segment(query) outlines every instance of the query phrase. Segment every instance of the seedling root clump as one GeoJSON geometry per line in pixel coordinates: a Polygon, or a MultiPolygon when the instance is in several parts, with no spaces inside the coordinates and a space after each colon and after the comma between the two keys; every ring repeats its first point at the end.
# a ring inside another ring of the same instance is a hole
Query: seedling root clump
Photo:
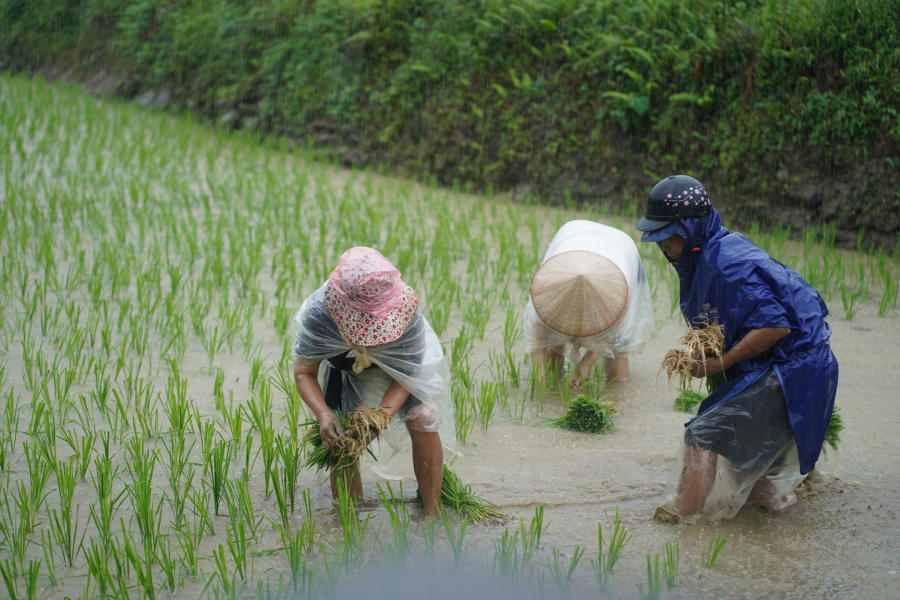
{"type": "Polygon", "coordinates": [[[665,354],[659,366],[658,374],[665,370],[668,382],[671,383],[673,376],[677,376],[680,388],[686,388],[691,380],[691,371],[703,360],[716,357],[721,358],[723,354],[724,338],[724,332],[722,326],[715,322],[705,322],[694,328],[690,328],[687,333],[679,339],[680,348],[672,349],[665,354]]]}

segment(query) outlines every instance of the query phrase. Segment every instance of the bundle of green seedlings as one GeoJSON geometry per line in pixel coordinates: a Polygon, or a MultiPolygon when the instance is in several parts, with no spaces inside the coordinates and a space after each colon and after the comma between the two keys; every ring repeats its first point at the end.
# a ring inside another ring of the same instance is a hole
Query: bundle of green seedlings
{"type": "Polygon", "coordinates": [[[840,410],[836,405],[833,409],[832,415],[830,421],[826,430],[824,442],[836,451],[838,443],[840,440],[840,433],[844,427],[842,418],[840,414],[840,410]]]}
{"type": "MultiPolygon", "coordinates": [[[[457,474],[444,465],[441,489],[441,503],[444,507],[454,510],[462,517],[473,523],[479,523],[491,520],[506,520],[507,516],[496,509],[496,505],[486,500],[474,493],[469,485],[463,483],[457,474]]],[[[416,500],[422,504],[421,494],[417,491],[416,500]]]]}
{"type": "Polygon", "coordinates": [[[320,427],[317,420],[306,421],[307,432],[303,439],[312,449],[308,456],[306,463],[306,467],[315,467],[317,471],[349,467],[355,463],[364,450],[374,457],[368,447],[370,441],[376,438],[388,427],[390,416],[383,408],[372,408],[364,406],[358,406],[349,416],[340,411],[335,411],[345,433],[333,443],[330,448],[325,448],[322,442],[320,427]]]}
{"type": "Polygon", "coordinates": [[[546,420],[549,425],[570,429],[576,431],[592,433],[610,433],[614,428],[612,416],[615,410],[611,402],[607,401],[602,402],[588,396],[580,395],[569,402],[568,412],[563,416],[546,420]]]}
{"type": "Polygon", "coordinates": [[[680,348],[672,349],[665,354],[660,364],[658,374],[666,369],[667,382],[671,382],[673,375],[677,375],[680,388],[686,388],[691,380],[693,369],[701,362],[707,359],[716,357],[721,358],[723,354],[724,334],[722,326],[717,323],[704,322],[695,328],[690,328],[687,333],[679,339],[680,348]]]}
{"type": "Polygon", "coordinates": [[[688,388],[682,388],[679,393],[674,402],[674,407],[681,412],[693,413],[696,406],[704,400],[706,396],[700,392],[698,392],[688,388]]]}

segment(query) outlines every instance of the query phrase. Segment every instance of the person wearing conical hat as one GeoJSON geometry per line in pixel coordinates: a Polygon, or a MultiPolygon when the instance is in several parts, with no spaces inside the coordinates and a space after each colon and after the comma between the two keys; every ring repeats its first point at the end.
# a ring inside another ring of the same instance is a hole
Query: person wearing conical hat
{"type": "MultiPolygon", "coordinates": [[[[416,291],[402,281],[400,272],[377,250],[367,247],[354,247],[345,251],[327,281],[305,300],[294,319],[298,331],[292,352],[295,358],[294,377],[298,393],[318,421],[323,446],[330,449],[348,441],[344,430],[334,411],[339,410],[349,415],[359,407],[367,407],[390,423],[379,439],[377,458],[385,463],[411,442],[413,468],[425,512],[435,516],[439,510],[444,458],[444,440],[450,440],[447,453],[453,453],[454,412],[449,393],[450,383],[449,367],[438,338],[419,307],[416,291]]],[[[336,496],[337,476],[345,476],[352,497],[359,499],[363,492],[357,462],[342,473],[331,472],[332,493],[336,496]]]]}
{"type": "Polygon", "coordinates": [[[793,270],[770,257],[747,238],[725,228],[703,185],[692,176],[674,175],[660,180],[650,191],[644,217],[636,224],[644,242],[655,242],[673,266],[680,281],[680,307],[687,326],[698,329],[714,322],[724,333],[723,354],[697,362],[690,374],[696,378],[714,376],[714,389],[699,407],[697,415],[684,425],[683,448],[655,517],[667,522],[690,518],[720,519],[733,517],[747,501],[770,511],[781,511],[796,501],[794,490],[814,467],[819,456],[833,409],[838,381],[838,364],[831,350],[827,308],[820,294],[793,270]]]}
{"type": "Polygon", "coordinates": [[[602,358],[604,375],[607,381],[622,381],[629,377],[628,354],[639,348],[652,330],[653,320],[648,281],[636,245],[629,235],[613,227],[586,220],[574,220],[564,224],[553,237],[539,267],[532,278],[529,297],[524,316],[527,350],[535,369],[550,369],[561,375],[564,361],[568,358],[575,367],[571,386],[578,391],[602,358]]]}

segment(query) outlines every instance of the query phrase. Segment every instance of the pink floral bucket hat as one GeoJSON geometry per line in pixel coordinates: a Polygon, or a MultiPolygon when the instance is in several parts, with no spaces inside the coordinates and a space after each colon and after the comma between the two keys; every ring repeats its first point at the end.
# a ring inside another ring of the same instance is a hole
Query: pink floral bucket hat
{"type": "Polygon", "coordinates": [[[401,274],[391,262],[375,249],[360,246],[347,249],[340,258],[326,285],[325,296],[326,307],[342,335],[351,343],[358,346],[376,346],[394,341],[402,335],[413,318],[418,305],[416,292],[401,280],[401,274]]]}

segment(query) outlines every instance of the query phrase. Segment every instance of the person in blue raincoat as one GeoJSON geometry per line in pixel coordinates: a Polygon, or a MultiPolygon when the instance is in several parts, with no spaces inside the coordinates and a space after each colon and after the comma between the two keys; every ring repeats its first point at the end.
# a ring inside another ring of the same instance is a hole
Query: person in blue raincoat
{"type": "Polygon", "coordinates": [[[690,514],[710,518],[732,518],[747,500],[769,510],[780,510],[795,502],[794,490],[813,468],[819,456],[834,405],[838,378],[838,364],[830,348],[826,306],[819,293],[793,270],[770,257],[745,236],[727,231],[700,181],[685,175],[675,175],[658,182],[650,193],[645,214],[637,224],[644,242],[656,242],[674,267],[680,280],[680,309],[690,327],[719,322],[724,332],[724,354],[698,363],[691,374],[695,377],[715,376],[721,382],[699,407],[697,416],[685,425],[684,452],[655,516],[662,521],[676,521],[690,514]]]}

